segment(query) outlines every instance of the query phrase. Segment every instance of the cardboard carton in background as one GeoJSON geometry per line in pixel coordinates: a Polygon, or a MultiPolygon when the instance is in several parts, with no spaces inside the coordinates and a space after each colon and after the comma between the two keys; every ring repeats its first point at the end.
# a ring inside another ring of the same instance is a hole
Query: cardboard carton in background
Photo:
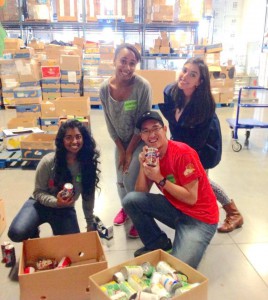
{"type": "Polygon", "coordinates": [[[58,98],[54,101],[56,109],[57,116],[61,116],[60,117],[69,115],[80,116],[86,116],[90,115],[90,106],[89,97],[81,97],[77,96],[75,97],[62,97],[58,98]]]}
{"type": "Polygon", "coordinates": [[[1,235],[4,231],[6,227],[6,220],[5,209],[4,202],[1,198],[0,201],[0,237],[1,235]]]}
{"type": "MultiPolygon", "coordinates": [[[[51,299],[64,300],[68,299],[83,300],[90,299],[88,277],[93,274],[107,268],[107,262],[98,233],[96,232],[90,232],[34,239],[24,241],[22,249],[18,275],[19,275],[20,293],[20,300],[51,299]],[[24,268],[29,265],[33,265],[40,257],[45,258],[53,258],[59,261],[67,255],[71,260],[73,264],[69,267],[37,272],[30,274],[24,274],[24,268]]],[[[90,298],[96,300],[99,298],[90,298]]]]}
{"type": "Polygon", "coordinates": [[[155,267],[159,261],[164,261],[171,265],[175,269],[187,275],[189,283],[200,283],[200,285],[185,293],[181,295],[172,297],[172,300],[208,300],[208,279],[203,275],[199,272],[183,262],[171,255],[161,250],[156,250],[149,253],[127,261],[114,267],[99,272],[89,277],[89,281],[91,293],[91,300],[108,300],[111,298],[105,294],[100,288],[100,286],[113,280],[113,276],[116,272],[120,271],[123,266],[130,265],[140,265],[145,262],[149,262],[155,267]]]}
{"type": "Polygon", "coordinates": [[[54,151],[55,149],[55,142],[56,134],[38,133],[32,133],[24,139],[21,142],[20,146],[22,154],[22,160],[39,160],[46,154],[54,151]]]}
{"type": "Polygon", "coordinates": [[[176,81],[176,71],[170,70],[136,70],[135,73],[143,77],[148,80],[152,88],[152,92],[153,104],[162,103],[164,102],[164,98],[163,93],[164,89],[167,85],[172,83],[176,81]]]}

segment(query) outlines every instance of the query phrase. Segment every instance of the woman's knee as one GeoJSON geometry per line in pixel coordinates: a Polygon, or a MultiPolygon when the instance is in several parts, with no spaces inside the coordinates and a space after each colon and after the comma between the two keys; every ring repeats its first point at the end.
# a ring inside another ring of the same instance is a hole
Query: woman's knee
{"type": "Polygon", "coordinates": [[[138,192],[131,191],[133,192],[129,192],[123,199],[122,203],[125,209],[126,208],[132,206],[135,201],[136,201],[138,197],[137,196],[138,192]]]}
{"type": "Polygon", "coordinates": [[[13,226],[14,227],[10,227],[8,231],[8,236],[11,241],[16,242],[21,242],[26,239],[29,237],[26,237],[26,231],[25,233],[22,229],[21,231],[22,228],[17,228],[13,226]]]}

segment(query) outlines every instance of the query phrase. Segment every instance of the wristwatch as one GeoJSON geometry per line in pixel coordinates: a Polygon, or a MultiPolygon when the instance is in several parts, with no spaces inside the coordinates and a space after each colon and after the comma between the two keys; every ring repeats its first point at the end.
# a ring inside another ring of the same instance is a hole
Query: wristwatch
{"type": "Polygon", "coordinates": [[[162,188],[165,186],[167,178],[164,178],[160,181],[159,181],[158,185],[162,188]]]}

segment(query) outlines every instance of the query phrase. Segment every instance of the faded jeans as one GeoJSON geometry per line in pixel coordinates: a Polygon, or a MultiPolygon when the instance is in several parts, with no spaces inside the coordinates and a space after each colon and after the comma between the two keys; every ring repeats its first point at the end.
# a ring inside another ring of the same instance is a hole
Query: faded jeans
{"type": "Polygon", "coordinates": [[[150,249],[154,249],[158,248],[159,240],[166,240],[167,238],[166,234],[160,228],[156,222],[157,220],[175,230],[175,235],[173,243],[172,255],[188,264],[194,268],[197,268],[201,260],[206,249],[215,233],[217,228],[217,224],[209,224],[202,222],[183,213],[177,209],[161,194],[156,194],[140,192],[130,192],[123,200],[123,206],[126,212],[130,217],[139,233],[141,239],[146,248],[150,249]]]}
{"type": "MultiPolygon", "coordinates": [[[[122,203],[123,198],[125,197],[128,192],[134,191],[136,181],[139,171],[139,165],[140,167],[139,159],[139,155],[142,150],[142,149],[145,144],[141,141],[140,142],[134,151],[132,155],[132,159],[127,173],[122,173],[122,169],[118,169],[119,159],[119,152],[117,147],[116,146],[115,155],[116,170],[117,182],[117,188],[121,203],[122,203]]],[[[125,150],[127,147],[127,145],[125,145],[125,150]]]]}
{"type": "Polygon", "coordinates": [[[60,235],[76,233],[80,233],[76,212],[74,207],[62,208],[54,208],[45,206],[41,204],[37,201],[30,197],[24,204],[12,222],[9,228],[8,235],[10,239],[14,242],[20,242],[27,239],[39,237],[39,231],[38,227],[44,223],[49,223],[52,229],[54,235],[60,235]]]}

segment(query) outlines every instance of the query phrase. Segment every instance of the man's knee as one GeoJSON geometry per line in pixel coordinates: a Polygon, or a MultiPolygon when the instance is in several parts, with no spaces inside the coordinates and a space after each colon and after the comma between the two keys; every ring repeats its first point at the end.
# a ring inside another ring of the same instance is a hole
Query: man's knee
{"type": "Polygon", "coordinates": [[[133,192],[129,192],[123,199],[122,203],[124,208],[126,208],[130,206],[137,200],[137,196],[138,192],[132,191],[133,192]]]}

